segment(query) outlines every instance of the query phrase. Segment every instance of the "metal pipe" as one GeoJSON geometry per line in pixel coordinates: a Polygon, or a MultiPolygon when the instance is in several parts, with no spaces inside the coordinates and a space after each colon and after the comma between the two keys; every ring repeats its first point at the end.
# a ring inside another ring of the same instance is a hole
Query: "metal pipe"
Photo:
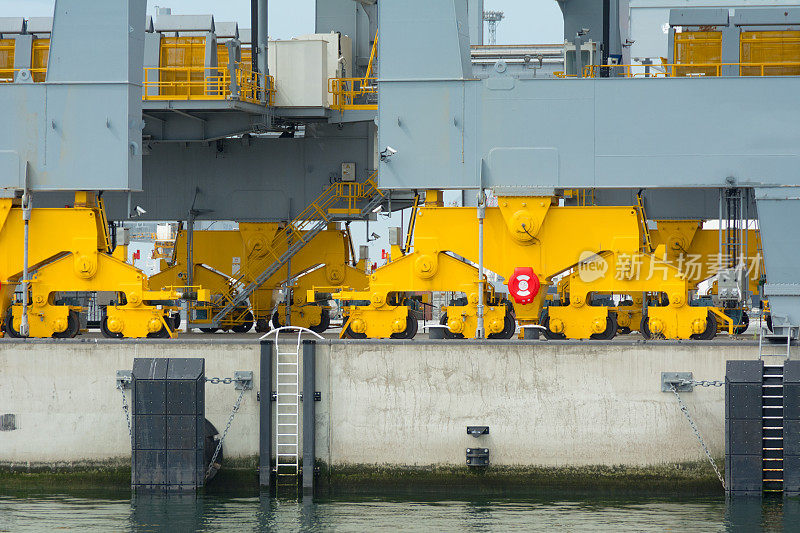
{"type": "MultiPolygon", "coordinates": [[[[190,210],[187,222],[187,250],[186,285],[190,288],[193,284],[193,236],[194,230],[195,214],[193,210],[190,210]]],[[[191,312],[191,302],[187,299],[184,304],[185,308],[186,318],[184,323],[186,333],[190,332],[191,312]]]]}
{"type": "Polygon", "coordinates": [[[478,289],[477,321],[476,334],[476,339],[484,339],[484,297],[485,289],[483,260],[484,250],[484,229],[485,207],[485,196],[482,188],[478,195],[478,200],[477,213],[479,230],[478,239],[478,252],[479,256],[478,271],[479,278],[478,289]]]}
{"type": "MultiPolygon", "coordinates": [[[[602,24],[603,26],[602,30],[603,48],[601,58],[601,65],[608,65],[609,61],[610,47],[610,25],[611,15],[610,11],[611,9],[610,0],[603,0],[603,20],[602,24]]],[[[600,68],[600,77],[608,77],[609,73],[608,68],[600,68]]]]}
{"type": "Polygon", "coordinates": [[[303,340],[303,429],[303,457],[302,484],[304,494],[313,494],[314,487],[315,453],[315,391],[316,387],[315,370],[316,340],[303,340]]]}
{"type": "Polygon", "coordinates": [[[273,342],[269,340],[262,340],[260,348],[260,368],[259,395],[260,399],[259,412],[259,486],[269,488],[271,481],[272,435],[271,431],[272,425],[272,364],[273,342]]]}
{"type": "Polygon", "coordinates": [[[265,76],[269,75],[268,64],[268,0],[258,0],[257,16],[258,54],[258,71],[265,76]]]}
{"type": "Polygon", "coordinates": [[[252,68],[253,72],[258,72],[258,0],[251,0],[251,54],[252,68]]]}
{"type": "Polygon", "coordinates": [[[32,192],[26,187],[23,193],[22,202],[24,227],[23,272],[23,301],[20,331],[21,336],[27,337],[29,333],[28,311],[29,301],[29,291],[30,287],[29,278],[29,224],[31,216],[32,206],[32,192]]]}

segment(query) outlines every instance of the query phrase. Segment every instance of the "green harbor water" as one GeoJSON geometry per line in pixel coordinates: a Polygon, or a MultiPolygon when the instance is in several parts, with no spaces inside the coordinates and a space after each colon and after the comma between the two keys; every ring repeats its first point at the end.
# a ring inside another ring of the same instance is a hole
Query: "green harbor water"
{"type": "Polygon", "coordinates": [[[15,532],[66,530],[91,532],[104,531],[324,531],[350,532],[373,531],[488,531],[800,531],[800,500],[748,498],[657,496],[594,496],[564,493],[523,497],[481,497],[455,493],[421,494],[417,496],[341,496],[317,500],[276,498],[264,494],[234,495],[228,494],[146,495],[82,493],[78,494],[44,494],[19,493],[0,496],[0,532],[15,532]]]}

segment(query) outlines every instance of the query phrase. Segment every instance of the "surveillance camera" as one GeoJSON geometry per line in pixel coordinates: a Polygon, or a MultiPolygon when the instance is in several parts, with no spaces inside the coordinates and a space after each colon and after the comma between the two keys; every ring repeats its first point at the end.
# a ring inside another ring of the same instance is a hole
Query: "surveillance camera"
{"type": "Polygon", "coordinates": [[[372,239],[375,240],[376,240],[380,239],[380,235],[376,234],[378,233],[373,232],[371,235],[372,239]]]}
{"type": "Polygon", "coordinates": [[[393,155],[397,153],[397,150],[391,147],[392,146],[387,146],[386,149],[386,153],[387,151],[389,155],[393,155]]]}
{"type": "Polygon", "coordinates": [[[136,212],[139,216],[140,215],[146,214],[146,210],[144,209],[140,206],[136,206],[136,212]]]}
{"type": "Polygon", "coordinates": [[[380,157],[382,161],[386,161],[391,157],[397,153],[397,150],[391,147],[392,146],[388,146],[380,153],[380,157]]]}

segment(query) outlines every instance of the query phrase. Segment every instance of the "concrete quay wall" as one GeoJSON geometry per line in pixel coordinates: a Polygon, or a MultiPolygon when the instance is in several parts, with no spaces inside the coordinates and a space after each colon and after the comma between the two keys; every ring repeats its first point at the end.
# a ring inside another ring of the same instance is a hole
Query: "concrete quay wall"
{"type": "MultiPolygon", "coordinates": [[[[487,447],[492,465],[562,467],[598,465],[635,467],[701,461],[705,456],[672,394],[660,392],[661,371],[692,371],[696,379],[723,380],[726,360],[758,358],[758,346],[751,342],[672,342],[614,341],[610,342],[318,341],[315,381],[323,399],[316,404],[316,457],[331,466],[378,465],[393,467],[464,466],[466,447],[487,447]],[[491,434],[476,439],[466,434],[467,425],[488,425],[491,434]]],[[[135,357],[205,357],[207,377],[231,377],[236,370],[253,370],[256,388],[247,392],[224,445],[227,458],[250,458],[258,455],[258,342],[220,339],[169,341],[45,340],[0,340],[0,414],[15,414],[16,430],[0,431],[0,464],[87,464],[129,459],[130,445],[120,392],[115,388],[116,370],[130,369],[135,357]]],[[[724,392],[721,387],[699,388],[682,396],[714,456],[723,456],[724,392]]],[[[206,384],[206,416],[222,431],[238,393],[232,385],[206,384]]]]}

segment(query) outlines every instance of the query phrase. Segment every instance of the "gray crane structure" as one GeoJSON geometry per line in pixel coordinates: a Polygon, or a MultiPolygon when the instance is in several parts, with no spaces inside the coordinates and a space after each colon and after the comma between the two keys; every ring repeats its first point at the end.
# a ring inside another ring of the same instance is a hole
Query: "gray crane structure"
{"type": "MultiPolygon", "coordinates": [[[[473,75],[470,44],[482,44],[482,0],[317,0],[316,31],[346,33],[354,42],[352,73],[364,75],[375,35],[380,37],[378,64],[379,104],[377,111],[261,106],[231,100],[142,102],[141,87],[148,46],[144,0],[56,0],[47,81],[33,84],[21,69],[13,83],[0,84],[0,105],[5,124],[0,130],[0,195],[33,191],[35,205],[62,205],[69,190],[103,190],[111,220],[128,219],[133,204],[145,207],[147,220],[211,219],[245,221],[283,221],[301,212],[335,177],[344,162],[354,162],[361,176],[378,169],[378,183],[394,210],[408,205],[414,190],[493,190],[496,194],[545,195],[572,188],[594,188],[598,204],[630,203],[643,194],[650,218],[720,218],[721,196],[737,190],[760,228],[766,271],[765,297],[769,298],[775,333],[797,337],[800,320],[800,138],[800,78],[727,76],[709,77],[628,78],[613,75],[559,79],[537,77],[502,68],[480,78],[473,75]],[[392,157],[376,157],[391,146],[392,157]],[[292,135],[300,125],[306,134],[292,135]]],[[[565,42],[601,42],[602,64],[625,55],[619,29],[620,1],[558,0],[565,17],[565,42]]],[[[253,0],[255,62],[260,72],[267,71],[267,0],[253,0]]],[[[800,23],[798,9],[781,9],[794,24],[800,23]]],[[[770,27],[769,14],[750,13],[770,27]]]]}

